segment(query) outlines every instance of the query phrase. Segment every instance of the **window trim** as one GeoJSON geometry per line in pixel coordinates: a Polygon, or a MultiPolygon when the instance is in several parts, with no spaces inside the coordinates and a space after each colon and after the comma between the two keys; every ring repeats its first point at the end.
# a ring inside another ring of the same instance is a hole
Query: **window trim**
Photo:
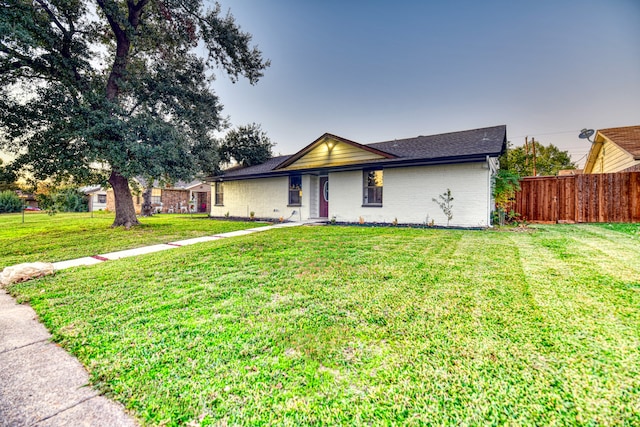
{"type": "Polygon", "coordinates": [[[378,168],[374,169],[363,169],[363,178],[362,187],[363,191],[362,200],[362,207],[382,207],[384,200],[383,191],[384,185],[383,168],[378,168]],[[368,176],[370,172],[381,172],[382,176],[382,185],[376,186],[372,186],[368,185],[368,176]],[[380,202],[368,202],[368,191],[371,189],[376,189],[380,187],[380,202]]]}
{"type": "Polygon", "coordinates": [[[302,206],[302,175],[296,175],[289,175],[288,180],[288,202],[287,207],[297,207],[302,206]],[[298,178],[300,182],[298,189],[292,188],[292,178],[298,178]],[[297,190],[298,194],[299,202],[297,203],[292,203],[292,199],[291,197],[297,190]]]}
{"type": "Polygon", "coordinates": [[[216,181],[214,187],[214,205],[217,206],[224,206],[224,182],[222,181],[216,181]]]}

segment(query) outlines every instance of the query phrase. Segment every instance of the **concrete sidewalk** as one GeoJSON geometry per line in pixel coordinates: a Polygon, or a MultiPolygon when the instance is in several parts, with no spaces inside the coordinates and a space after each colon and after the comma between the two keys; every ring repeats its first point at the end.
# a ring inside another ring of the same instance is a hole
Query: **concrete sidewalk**
{"type": "Polygon", "coordinates": [[[53,263],[55,271],[72,267],[92,265],[107,261],[157,252],[214,240],[246,235],[258,232],[262,232],[277,228],[293,227],[307,224],[302,222],[293,222],[289,223],[283,223],[274,225],[234,231],[210,236],[206,236],[154,245],[114,252],[53,263]]]}
{"type": "Polygon", "coordinates": [[[85,369],[77,360],[61,348],[50,341],[51,336],[44,326],[38,322],[36,314],[30,306],[17,304],[4,290],[0,288],[0,426],[137,426],[136,422],[126,414],[123,407],[101,396],[94,390],[88,386],[89,378],[85,369]]]}
{"type": "MultiPolygon", "coordinates": [[[[88,385],[89,377],[87,372],[79,362],[60,347],[50,341],[51,336],[44,326],[38,322],[36,314],[31,307],[19,304],[0,287],[0,426],[85,426],[100,427],[137,426],[137,422],[125,413],[124,407],[101,396],[88,385]]],[[[172,242],[60,262],[53,264],[56,270],[79,266],[86,266],[117,259],[167,250],[203,242],[251,234],[278,228],[298,226],[305,223],[284,223],[273,225],[172,242]]]]}

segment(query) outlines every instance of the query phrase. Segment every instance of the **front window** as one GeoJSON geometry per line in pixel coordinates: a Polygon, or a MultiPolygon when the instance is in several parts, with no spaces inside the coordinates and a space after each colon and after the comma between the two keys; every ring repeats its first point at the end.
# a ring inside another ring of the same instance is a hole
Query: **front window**
{"type": "Polygon", "coordinates": [[[99,194],[97,195],[98,199],[98,203],[105,204],[106,202],[106,198],[107,198],[106,194],[99,194]]]}
{"type": "Polygon", "coordinates": [[[383,170],[369,170],[364,172],[363,179],[364,188],[363,195],[363,205],[368,206],[382,206],[383,188],[383,170]]]}
{"type": "Polygon", "coordinates": [[[215,182],[215,205],[220,206],[224,205],[223,204],[223,182],[217,181],[219,182],[215,182]]]}
{"type": "Polygon", "coordinates": [[[289,176],[289,205],[294,205],[301,206],[302,185],[302,181],[301,176],[289,176]]]}
{"type": "Polygon", "coordinates": [[[162,200],[161,199],[162,194],[162,190],[158,188],[154,188],[152,189],[151,198],[151,204],[154,205],[161,205],[162,200]]]}

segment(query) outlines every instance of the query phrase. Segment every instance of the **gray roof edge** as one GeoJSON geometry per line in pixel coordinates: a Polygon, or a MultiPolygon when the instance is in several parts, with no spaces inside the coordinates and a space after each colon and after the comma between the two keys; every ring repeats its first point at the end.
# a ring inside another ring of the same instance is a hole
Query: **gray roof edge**
{"type": "Polygon", "coordinates": [[[278,177],[293,175],[316,174],[327,172],[338,172],[367,169],[372,168],[396,168],[418,166],[430,166],[452,164],[482,162],[486,161],[487,157],[498,157],[501,153],[493,153],[493,155],[489,154],[478,154],[463,156],[445,157],[430,159],[419,159],[411,158],[387,160],[388,161],[366,162],[348,165],[308,169],[294,170],[275,171],[257,174],[237,175],[226,177],[224,175],[206,178],[208,182],[225,181],[234,181],[278,177]]]}

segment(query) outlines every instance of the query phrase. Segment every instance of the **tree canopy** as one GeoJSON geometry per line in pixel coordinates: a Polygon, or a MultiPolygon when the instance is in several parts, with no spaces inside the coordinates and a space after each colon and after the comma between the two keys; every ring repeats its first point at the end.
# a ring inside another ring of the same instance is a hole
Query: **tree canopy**
{"type": "Polygon", "coordinates": [[[525,145],[513,148],[510,142],[507,152],[500,157],[500,165],[501,169],[506,169],[522,177],[538,175],[538,176],[557,175],[560,170],[567,169],[576,169],[576,164],[571,159],[569,152],[561,150],[553,144],[546,146],[535,140],[533,143],[529,143],[528,149],[525,145]],[[535,163],[534,160],[534,145],[535,147],[535,163]],[[534,173],[534,163],[536,172],[534,173]]]}
{"type": "Polygon", "coordinates": [[[0,191],[9,190],[13,190],[17,188],[16,181],[17,177],[14,171],[2,164],[4,163],[2,159],[0,159],[0,191]]]}
{"type": "Polygon", "coordinates": [[[3,0],[0,18],[0,130],[5,136],[0,147],[17,155],[12,166],[28,170],[37,178],[69,178],[86,182],[109,181],[114,190],[116,205],[116,226],[137,224],[128,186],[129,178],[140,175],[157,178],[189,179],[197,172],[214,173],[220,162],[218,144],[213,134],[226,126],[221,104],[211,87],[215,68],[222,68],[234,82],[243,76],[253,85],[260,79],[269,63],[257,48],[251,46],[251,34],[241,31],[231,14],[222,15],[219,3],[206,11],[202,0],[98,0],[94,3],[80,0],[3,0]]]}
{"type": "Polygon", "coordinates": [[[250,166],[262,163],[272,157],[272,150],[273,144],[259,125],[254,123],[244,126],[240,126],[236,129],[230,130],[220,144],[220,154],[222,161],[228,163],[234,160],[241,166],[250,166]]]}

